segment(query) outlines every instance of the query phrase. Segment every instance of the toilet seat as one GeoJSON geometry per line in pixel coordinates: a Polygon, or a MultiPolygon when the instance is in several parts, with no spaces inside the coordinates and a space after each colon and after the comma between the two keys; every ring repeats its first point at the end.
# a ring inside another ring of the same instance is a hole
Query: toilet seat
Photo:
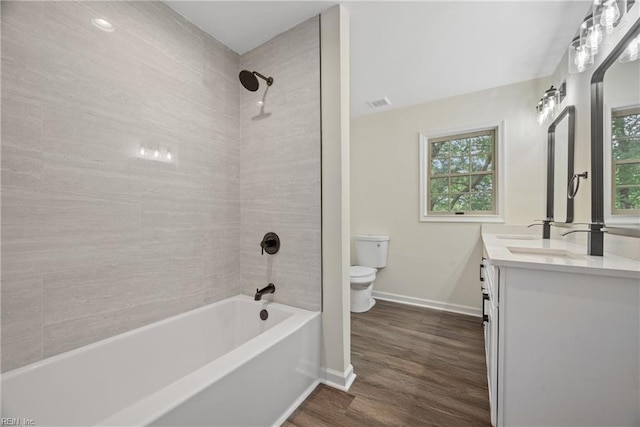
{"type": "Polygon", "coordinates": [[[350,277],[357,278],[368,276],[369,276],[376,273],[378,271],[374,268],[361,266],[351,266],[350,269],[350,277]]]}
{"type": "Polygon", "coordinates": [[[350,282],[353,284],[367,284],[372,282],[375,280],[377,271],[375,268],[360,266],[350,266],[350,282]]]}

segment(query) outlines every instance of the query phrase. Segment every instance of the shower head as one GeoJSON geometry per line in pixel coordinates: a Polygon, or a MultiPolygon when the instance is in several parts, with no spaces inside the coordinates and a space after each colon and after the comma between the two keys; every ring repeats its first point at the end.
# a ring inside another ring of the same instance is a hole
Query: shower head
{"type": "Polygon", "coordinates": [[[259,86],[259,82],[256,76],[261,78],[266,81],[267,85],[271,86],[273,82],[273,77],[266,77],[258,72],[254,71],[242,70],[239,74],[239,78],[242,85],[248,90],[254,92],[258,90],[259,86]]]}

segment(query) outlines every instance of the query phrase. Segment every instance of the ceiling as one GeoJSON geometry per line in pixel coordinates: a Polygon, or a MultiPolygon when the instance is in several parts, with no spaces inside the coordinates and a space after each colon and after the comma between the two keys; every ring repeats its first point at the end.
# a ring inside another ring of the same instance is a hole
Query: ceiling
{"type": "Polygon", "coordinates": [[[174,0],[164,2],[170,7],[190,21],[237,53],[242,54],[262,44],[277,35],[318,14],[338,3],[323,1],[207,1],[174,0]]]}
{"type": "MultiPolygon", "coordinates": [[[[343,3],[350,15],[350,33],[351,113],[352,117],[453,96],[545,76],[552,74],[590,6],[590,1],[512,1],[420,1],[406,2],[356,1],[343,3]],[[392,105],[374,110],[366,103],[385,96],[389,98],[392,105]]],[[[250,50],[282,32],[336,4],[332,1],[289,1],[281,2],[259,1],[167,1],[170,7],[239,54],[250,50]]]]}

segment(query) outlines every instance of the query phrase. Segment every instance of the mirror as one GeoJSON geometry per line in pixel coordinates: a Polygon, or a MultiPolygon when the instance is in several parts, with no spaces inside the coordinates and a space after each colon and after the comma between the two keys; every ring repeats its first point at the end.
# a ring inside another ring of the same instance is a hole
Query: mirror
{"type": "Polygon", "coordinates": [[[606,72],[604,79],[604,143],[605,147],[604,166],[604,190],[605,224],[610,225],[616,224],[621,225],[625,223],[624,219],[632,216],[637,218],[640,213],[640,60],[620,62],[620,56],[606,72]]]}
{"type": "Polygon", "coordinates": [[[597,224],[615,230],[616,234],[637,235],[640,225],[640,78],[640,62],[637,51],[640,47],[640,19],[632,25],[619,43],[593,74],[591,96],[591,145],[592,225],[597,224]]]}
{"type": "Polygon", "coordinates": [[[550,221],[569,223],[573,222],[574,210],[573,199],[568,198],[568,185],[574,172],[575,117],[575,106],[567,106],[548,128],[547,188],[547,217],[550,221]]]}

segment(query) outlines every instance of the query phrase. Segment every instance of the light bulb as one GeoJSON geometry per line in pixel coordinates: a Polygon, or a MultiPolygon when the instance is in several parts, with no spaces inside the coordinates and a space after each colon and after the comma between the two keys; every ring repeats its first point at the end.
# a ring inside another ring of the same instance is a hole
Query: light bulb
{"type": "Polygon", "coordinates": [[[260,100],[261,101],[257,101],[256,105],[262,107],[260,106],[264,106],[264,101],[260,100]]]}
{"type": "Polygon", "coordinates": [[[640,37],[638,37],[630,42],[629,45],[626,50],[628,51],[629,55],[635,59],[637,59],[639,53],[640,47],[640,37]]]}
{"type": "Polygon", "coordinates": [[[620,17],[620,11],[617,4],[616,0],[608,0],[603,3],[601,16],[600,19],[600,24],[605,27],[607,34],[610,34],[612,31],[614,26],[620,17]]]}
{"type": "Polygon", "coordinates": [[[586,40],[586,45],[594,54],[598,52],[599,47],[603,40],[603,34],[600,25],[594,24],[589,28],[588,33],[586,40]]]}
{"type": "Polygon", "coordinates": [[[575,65],[577,66],[579,72],[581,72],[585,70],[587,62],[588,62],[590,55],[586,48],[583,46],[581,46],[576,49],[575,61],[575,65]]]}
{"type": "Polygon", "coordinates": [[[640,35],[638,37],[630,41],[627,47],[619,59],[619,62],[624,63],[631,62],[637,60],[640,56],[640,35]]]}
{"type": "Polygon", "coordinates": [[[144,147],[140,147],[139,154],[140,152],[140,155],[144,157],[146,152],[144,147]]]}
{"type": "Polygon", "coordinates": [[[154,157],[157,158],[159,157],[159,153],[160,154],[158,149],[157,148],[154,152],[154,157]]]}
{"type": "Polygon", "coordinates": [[[549,112],[552,112],[555,107],[555,99],[556,98],[552,97],[550,98],[549,99],[548,104],[547,104],[549,112]]]}
{"type": "Polygon", "coordinates": [[[167,152],[166,156],[167,160],[171,160],[172,158],[171,152],[167,152]]]}
{"type": "Polygon", "coordinates": [[[541,99],[536,106],[537,118],[538,124],[541,126],[544,120],[543,109],[543,102],[541,99]]]}

